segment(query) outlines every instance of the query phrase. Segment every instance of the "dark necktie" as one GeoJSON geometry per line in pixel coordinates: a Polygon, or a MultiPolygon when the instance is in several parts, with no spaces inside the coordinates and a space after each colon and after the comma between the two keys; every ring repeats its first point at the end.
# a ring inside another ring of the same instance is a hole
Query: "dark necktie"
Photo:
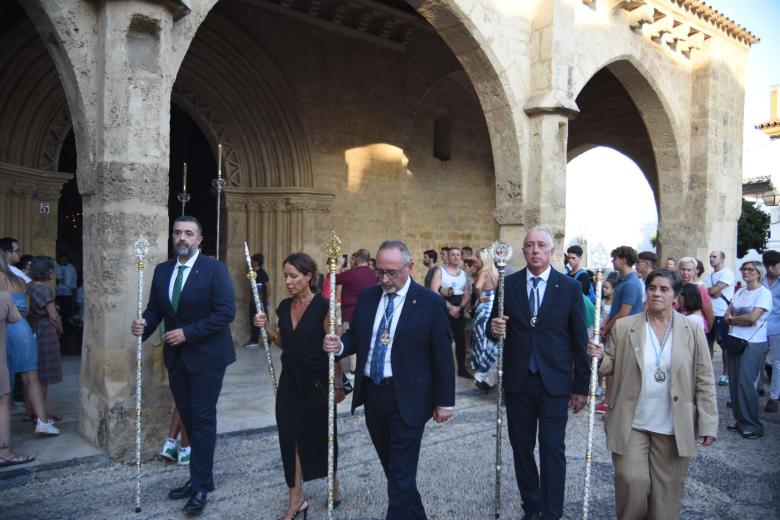
{"type": "Polygon", "coordinates": [[[178,272],[174,284],[172,295],[171,302],[174,312],[178,312],[178,310],[182,289],[184,272],[187,267],[186,265],[178,266],[178,272]]]}
{"type": "Polygon", "coordinates": [[[379,384],[384,378],[384,369],[386,353],[388,347],[390,343],[390,331],[394,310],[394,305],[393,300],[397,294],[389,292],[386,296],[388,300],[384,315],[377,330],[370,366],[370,377],[374,384],[379,384]]]}
{"type": "MultiPolygon", "coordinates": [[[[533,286],[529,292],[529,307],[531,314],[531,325],[535,326],[537,321],[538,313],[538,307],[540,302],[537,302],[537,292],[538,284],[542,279],[538,277],[532,277],[531,280],[533,286]]],[[[532,348],[529,366],[529,371],[533,373],[538,373],[538,364],[536,359],[535,350],[532,342],[531,346],[532,348]]]]}

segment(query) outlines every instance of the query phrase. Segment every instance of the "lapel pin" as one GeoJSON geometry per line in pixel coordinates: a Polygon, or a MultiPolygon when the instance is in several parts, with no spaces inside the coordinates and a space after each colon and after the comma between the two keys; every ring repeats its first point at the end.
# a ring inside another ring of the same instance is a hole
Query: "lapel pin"
{"type": "Polygon", "coordinates": [[[412,302],[412,304],[416,304],[416,299],[413,299],[412,302]]]}

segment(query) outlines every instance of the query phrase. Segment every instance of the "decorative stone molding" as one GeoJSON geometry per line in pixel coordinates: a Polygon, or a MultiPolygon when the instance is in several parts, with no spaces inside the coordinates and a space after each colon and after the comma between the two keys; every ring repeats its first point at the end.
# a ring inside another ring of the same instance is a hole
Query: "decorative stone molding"
{"type": "MultiPolygon", "coordinates": [[[[701,49],[705,41],[718,33],[748,46],[759,42],[759,38],[743,27],[700,0],[607,0],[608,9],[620,9],[625,12],[625,20],[632,30],[639,31],[655,43],[666,46],[671,50],[689,59],[692,50],[701,49]]],[[[600,3],[596,0],[582,0],[582,3],[592,8],[597,8],[600,3]]]]}
{"type": "Polygon", "coordinates": [[[308,212],[325,213],[330,212],[335,194],[329,191],[312,188],[280,188],[276,187],[260,188],[245,188],[228,186],[224,190],[228,208],[232,210],[258,210],[262,212],[308,212]]]}
{"type": "Polygon", "coordinates": [[[0,195],[28,197],[38,200],[58,200],[63,184],[73,178],[73,174],[58,172],[44,171],[6,163],[0,163],[0,195]]]}

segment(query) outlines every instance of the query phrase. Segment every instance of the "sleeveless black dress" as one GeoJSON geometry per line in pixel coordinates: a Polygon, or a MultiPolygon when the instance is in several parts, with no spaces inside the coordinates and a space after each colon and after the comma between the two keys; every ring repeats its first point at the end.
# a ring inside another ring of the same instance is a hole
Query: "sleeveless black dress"
{"type": "MultiPolygon", "coordinates": [[[[291,317],[291,297],[282,301],[277,310],[282,341],[282,371],[279,381],[276,403],[276,417],[280,447],[287,487],[293,487],[295,482],[295,452],[297,447],[301,460],[303,481],[327,477],[328,425],[328,409],[327,405],[328,387],[328,356],[323,350],[323,341],[325,334],[323,327],[329,308],[329,301],[317,293],[313,298],[301,317],[297,327],[293,329],[291,317]]],[[[334,451],[337,456],[337,443],[334,451]]],[[[336,465],[334,455],[334,470],[336,465]]]]}

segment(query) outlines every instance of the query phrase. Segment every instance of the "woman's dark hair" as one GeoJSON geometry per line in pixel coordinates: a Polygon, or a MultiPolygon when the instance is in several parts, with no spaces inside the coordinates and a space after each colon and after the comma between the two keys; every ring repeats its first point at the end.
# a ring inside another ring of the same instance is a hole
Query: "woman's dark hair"
{"type": "Polygon", "coordinates": [[[255,262],[261,267],[263,267],[264,263],[264,255],[260,253],[258,253],[251,256],[251,260],[255,262]]]}
{"type": "Polygon", "coordinates": [[[311,278],[309,282],[309,288],[314,293],[318,292],[317,288],[318,270],[317,265],[313,258],[305,253],[293,253],[284,260],[283,265],[288,264],[304,275],[311,274],[311,278]]]}
{"type": "Polygon", "coordinates": [[[679,296],[682,289],[682,282],[680,276],[677,271],[673,271],[665,268],[661,268],[652,271],[647,277],[645,283],[646,291],[655,278],[660,276],[669,280],[675,296],[679,296]]]}
{"type": "Polygon", "coordinates": [[[51,257],[45,256],[35,256],[32,261],[29,270],[29,277],[35,281],[48,281],[50,278],[50,271],[54,269],[54,261],[51,257]]]}
{"type": "Polygon", "coordinates": [[[697,265],[696,269],[697,273],[697,278],[699,278],[703,275],[705,271],[703,261],[697,258],[696,261],[697,265]]]}
{"type": "Polygon", "coordinates": [[[702,310],[702,300],[699,288],[696,284],[687,283],[682,286],[681,295],[683,299],[683,310],[689,313],[698,310],[702,310]]]}
{"type": "Polygon", "coordinates": [[[22,270],[24,270],[27,266],[33,259],[34,257],[33,255],[25,254],[20,257],[20,260],[16,267],[22,270]]]}

